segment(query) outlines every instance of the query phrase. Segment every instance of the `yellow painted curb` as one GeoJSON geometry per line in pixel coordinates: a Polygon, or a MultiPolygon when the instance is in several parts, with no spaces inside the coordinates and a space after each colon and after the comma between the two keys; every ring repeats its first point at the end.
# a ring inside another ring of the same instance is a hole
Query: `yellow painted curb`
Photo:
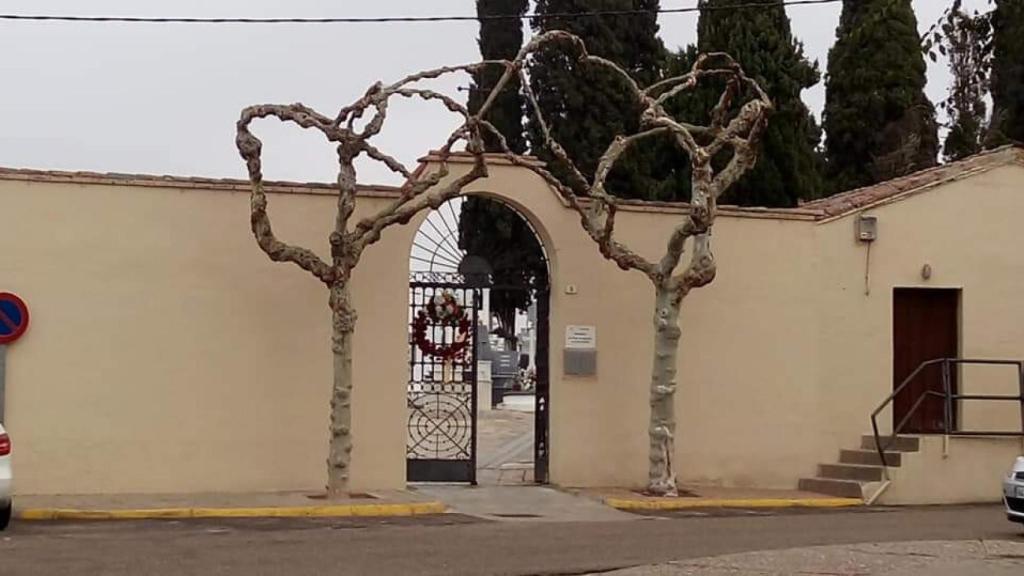
{"type": "Polygon", "coordinates": [[[113,520],[223,518],[314,518],[337,517],[397,517],[444,513],[447,507],[441,502],[412,503],[352,504],[317,506],[231,508],[182,508],[94,510],[39,508],[18,511],[18,518],[25,520],[113,520]]]}
{"type": "Polygon", "coordinates": [[[772,498],[766,499],[718,499],[688,498],[651,500],[645,499],[607,498],[604,501],[607,505],[620,510],[660,510],[664,511],[703,508],[834,508],[861,506],[865,503],[861,499],[849,498],[821,498],[787,499],[772,498]]]}

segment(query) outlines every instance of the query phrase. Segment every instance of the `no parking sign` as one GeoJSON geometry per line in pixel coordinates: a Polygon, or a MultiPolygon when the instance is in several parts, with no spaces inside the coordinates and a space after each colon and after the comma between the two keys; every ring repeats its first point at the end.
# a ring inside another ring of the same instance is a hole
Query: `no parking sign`
{"type": "Polygon", "coordinates": [[[4,422],[5,398],[6,345],[13,342],[22,336],[28,328],[29,320],[28,309],[24,301],[14,294],[0,291],[0,423],[4,422]]]}
{"type": "Polygon", "coordinates": [[[24,301],[14,294],[0,291],[0,345],[12,343],[24,334],[29,324],[29,316],[28,309],[24,301]]]}

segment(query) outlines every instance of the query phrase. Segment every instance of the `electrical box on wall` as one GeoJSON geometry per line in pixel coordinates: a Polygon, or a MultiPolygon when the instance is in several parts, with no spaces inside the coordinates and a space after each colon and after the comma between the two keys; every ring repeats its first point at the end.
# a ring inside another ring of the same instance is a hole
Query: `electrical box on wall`
{"type": "Polygon", "coordinates": [[[862,242],[872,242],[876,240],[878,232],[877,227],[877,217],[865,215],[861,215],[856,222],[856,229],[857,239],[862,242]]]}

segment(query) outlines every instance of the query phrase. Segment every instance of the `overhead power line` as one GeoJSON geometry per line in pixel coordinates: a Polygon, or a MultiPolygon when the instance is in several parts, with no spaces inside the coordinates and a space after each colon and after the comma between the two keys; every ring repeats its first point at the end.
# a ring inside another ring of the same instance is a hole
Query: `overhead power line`
{"type": "MultiPolygon", "coordinates": [[[[615,16],[632,16],[654,14],[676,14],[745,9],[777,7],[780,2],[752,1],[747,3],[724,6],[697,6],[651,10],[615,10],[584,12],[514,15],[497,15],[401,16],[367,17],[327,17],[251,18],[237,17],[215,18],[181,17],[92,16],[43,15],[35,14],[0,14],[0,20],[19,21],[106,23],[209,24],[325,24],[348,23],[352,24],[371,23],[450,22],[508,20],[546,18],[551,19],[615,16]]],[[[843,0],[786,0],[780,4],[784,6],[801,6],[839,3],[843,0]]]]}

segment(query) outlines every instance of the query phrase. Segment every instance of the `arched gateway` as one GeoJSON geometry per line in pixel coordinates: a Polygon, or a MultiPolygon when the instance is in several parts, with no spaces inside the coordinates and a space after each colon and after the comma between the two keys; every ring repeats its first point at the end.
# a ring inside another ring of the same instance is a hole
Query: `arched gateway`
{"type": "Polygon", "coordinates": [[[548,476],[549,363],[549,266],[540,237],[522,214],[504,202],[483,195],[453,199],[429,214],[416,232],[410,255],[409,312],[409,347],[407,479],[416,482],[477,482],[492,479],[486,468],[512,466],[526,479],[532,463],[534,482],[546,483],[548,476]],[[513,407],[519,408],[502,421],[507,428],[489,435],[490,417],[481,431],[479,414],[513,407]],[[502,444],[490,439],[518,433],[502,444]],[[534,413],[532,419],[521,411],[534,413]]]}

